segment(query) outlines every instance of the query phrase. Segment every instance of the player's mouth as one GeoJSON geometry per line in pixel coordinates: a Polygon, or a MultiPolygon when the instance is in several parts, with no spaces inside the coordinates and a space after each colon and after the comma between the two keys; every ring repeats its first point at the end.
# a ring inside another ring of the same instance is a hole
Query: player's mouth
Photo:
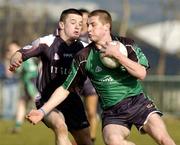
{"type": "Polygon", "coordinates": [[[88,34],[89,38],[93,37],[92,36],[92,34],[88,34]]]}
{"type": "Polygon", "coordinates": [[[74,34],[76,35],[80,35],[80,31],[75,31],[74,34]]]}

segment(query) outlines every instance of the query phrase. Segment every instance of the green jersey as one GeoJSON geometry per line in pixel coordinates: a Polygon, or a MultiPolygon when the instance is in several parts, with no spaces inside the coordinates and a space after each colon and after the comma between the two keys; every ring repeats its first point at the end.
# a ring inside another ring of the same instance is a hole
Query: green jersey
{"type": "MultiPolygon", "coordinates": [[[[82,85],[84,80],[87,76],[89,77],[98,94],[100,98],[101,108],[105,109],[112,106],[116,104],[125,98],[137,95],[143,92],[143,89],[138,79],[135,77],[129,74],[127,70],[122,66],[121,65],[117,68],[113,69],[108,68],[103,65],[100,59],[100,53],[94,43],[89,44],[86,48],[79,52],[73,61],[71,71],[68,77],[65,82],[64,81],[63,87],[71,91],[71,89],[76,89],[82,85]]],[[[134,61],[139,63],[147,68],[149,67],[148,62],[148,61],[143,53],[140,48],[136,46],[133,40],[126,38],[121,38],[123,37],[117,39],[126,46],[128,53],[128,58],[134,61]]],[[[117,37],[112,37],[115,38],[117,37]]]]}
{"type": "Polygon", "coordinates": [[[37,78],[37,74],[38,70],[37,65],[33,59],[29,59],[25,61],[24,61],[21,68],[22,79],[22,83],[23,83],[27,93],[32,97],[35,97],[36,96],[38,91],[37,90],[35,83],[35,79],[37,78]]]}

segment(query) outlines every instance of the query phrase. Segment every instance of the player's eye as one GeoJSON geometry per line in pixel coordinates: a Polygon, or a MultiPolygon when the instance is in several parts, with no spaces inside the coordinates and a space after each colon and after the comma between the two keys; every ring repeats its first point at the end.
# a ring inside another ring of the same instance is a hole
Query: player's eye
{"type": "Polygon", "coordinates": [[[80,25],[78,26],[82,26],[82,22],[78,24],[80,25]]]}

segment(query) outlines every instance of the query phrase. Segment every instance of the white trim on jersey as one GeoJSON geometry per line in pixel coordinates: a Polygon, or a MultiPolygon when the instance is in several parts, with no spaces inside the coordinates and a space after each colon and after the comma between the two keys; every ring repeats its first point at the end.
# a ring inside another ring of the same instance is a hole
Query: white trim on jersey
{"type": "Polygon", "coordinates": [[[83,45],[85,48],[88,44],[88,43],[81,41],[80,41],[83,45]]]}
{"type": "Polygon", "coordinates": [[[38,43],[43,44],[43,43],[49,46],[50,47],[54,41],[55,37],[53,34],[49,34],[51,35],[45,36],[40,38],[40,42],[38,43]]]}
{"type": "Polygon", "coordinates": [[[45,44],[49,46],[50,47],[54,41],[55,37],[53,34],[48,35],[43,37],[41,37],[33,41],[31,45],[27,45],[22,48],[23,49],[31,49],[33,47],[37,47],[41,44],[45,44]]]}

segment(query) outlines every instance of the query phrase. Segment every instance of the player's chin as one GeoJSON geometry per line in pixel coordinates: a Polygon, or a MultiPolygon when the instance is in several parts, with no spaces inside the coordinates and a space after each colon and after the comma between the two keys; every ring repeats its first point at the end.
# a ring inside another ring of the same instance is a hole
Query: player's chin
{"type": "Polygon", "coordinates": [[[90,40],[96,42],[96,37],[92,35],[88,35],[90,40]]]}
{"type": "Polygon", "coordinates": [[[75,39],[79,38],[80,34],[74,34],[72,37],[75,39]]]}
{"type": "Polygon", "coordinates": [[[95,41],[95,39],[91,36],[89,37],[90,41],[95,41]]]}

